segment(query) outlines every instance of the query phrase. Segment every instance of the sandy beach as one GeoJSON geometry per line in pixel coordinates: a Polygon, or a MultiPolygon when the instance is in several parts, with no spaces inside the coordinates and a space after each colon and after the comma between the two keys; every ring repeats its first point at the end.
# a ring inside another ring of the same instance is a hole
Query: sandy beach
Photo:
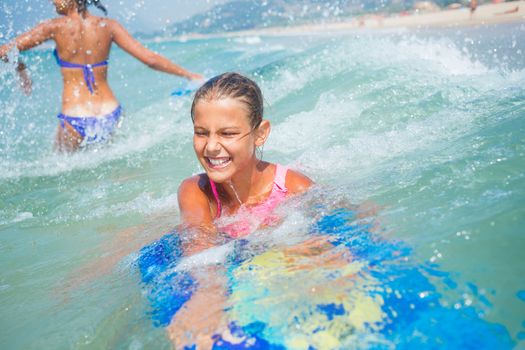
{"type": "Polygon", "coordinates": [[[471,15],[470,8],[464,7],[453,9],[446,9],[434,11],[415,11],[397,14],[372,14],[360,16],[346,21],[329,23],[301,25],[281,27],[261,28],[243,31],[230,32],[217,34],[190,34],[177,37],[183,40],[203,38],[267,35],[298,35],[306,33],[324,33],[365,29],[412,28],[477,26],[504,23],[525,22],[525,0],[487,4],[480,5],[471,15]]]}
{"type": "Polygon", "coordinates": [[[525,1],[510,2],[480,5],[472,14],[469,8],[450,9],[433,12],[420,12],[409,15],[401,16],[402,15],[388,17],[372,16],[361,21],[357,21],[357,25],[369,28],[394,27],[420,27],[443,26],[447,27],[491,24],[525,21],[525,1]]]}

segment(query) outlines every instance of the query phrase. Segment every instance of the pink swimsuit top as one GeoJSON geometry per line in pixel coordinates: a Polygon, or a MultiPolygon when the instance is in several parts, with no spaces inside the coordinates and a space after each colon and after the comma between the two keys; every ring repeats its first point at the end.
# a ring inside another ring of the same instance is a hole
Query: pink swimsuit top
{"type": "Polygon", "coordinates": [[[215,183],[210,178],[210,185],[215,199],[217,203],[217,214],[215,219],[218,220],[217,225],[218,229],[233,238],[243,237],[254,231],[261,226],[266,226],[277,223],[280,218],[276,215],[273,212],[278,205],[283,202],[286,197],[287,191],[285,184],[286,175],[288,168],[282,165],[276,164],[276,169],[271,193],[266,200],[259,204],[249,207],[242,205],[234,217],[225,217],[221,219],[221,215],[222,207],[215,183]]]}

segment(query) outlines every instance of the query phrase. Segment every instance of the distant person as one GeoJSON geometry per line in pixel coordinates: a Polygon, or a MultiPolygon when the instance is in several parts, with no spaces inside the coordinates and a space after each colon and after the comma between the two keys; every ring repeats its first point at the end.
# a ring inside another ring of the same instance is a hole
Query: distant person
{"type": "MultiPolygon", "coordinates": [[[[58,118],[60,123],[57,130],[55,148],[61,151],[73,151],[83,146],[109,140],[122,119],[122,109],[107,82],[108,66],[108,58],[113,41],[125,51],[153,69],[183,77],[190,80],[202,80],[203,76],[191,72],[172,62],[166,58],[147,49],[131,36],[121,24],[115,20],[91,15],[87,9],[88,5],[94,5],[106,14],[106,10],[99,0],[53,0],[56,11],[61,17],[48,20],[19,36],[11,42],[0,47],[0,57],[3,61],[8,62],[7,54],[14,46],[22,52],[51,39],[57,44],[54,54],[62,73],[63,81],[62,108],[58,118]]],[[[31,82],[23,64],[20,60],[17,69],[26,93],[30,93],[31,82]]]]}
{"type": "Polygon", "coordinates": [[[505,15],[509,14],[518,13],[519,11],[519,6],[517,6],[515,7],[510,9],[502,12],[495,13],[494,15],[505,15]]]}
{"type": "Polygon", "coordinates": [[[477,8],[477,0],[470,0],[470,13],[471,17],[472,17],[477,8]]]}

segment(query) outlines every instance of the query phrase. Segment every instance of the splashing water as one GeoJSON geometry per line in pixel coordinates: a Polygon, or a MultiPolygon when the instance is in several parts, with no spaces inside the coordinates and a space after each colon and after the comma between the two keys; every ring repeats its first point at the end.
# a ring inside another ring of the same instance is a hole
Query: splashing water
{"type": "MultiPolygon", "coordinates": [[[[287,204],[282,225],[257,232],[246,242],[238,241],[224,247],[222,253],[203,252],[204,259],[225,265],[232,290],[231,313],[237,318],[231,333],[287,345],[318,342],[337,333],[339,342],[389,348],[403,343],[396,335],[407,338],[396,318],[420,330],[434,318],[442,320],[475,320],[474,334],[495,334],[503,346],[523,346],[523,317],[525,313],[522,254],[525,243],[521,230],[524,224],[525,89],[524,30],[523,25],[415,32],[357,32],[353,34],[281,37],[220,38],[147,44],[178,62],[210,76],[230,69],[247,73],[260,84],[268,105],[266,116],[273,125],[264,158],[300,169],[316,181],[320,188],[298,203],[287,204]],[[334,227],[329,240],[339,243],[321,255],[330,262],[331,253],[356,257],[348,266],[329,265],[324,269],[311,269],[307,277],[299,270],[290,276],[282,271],[315,264],[315,260],[293,254],[295,261],[285,264],[283,254],[318,231],[327,232],[334,227]],[[356,218],[345,218],[344,209],[371,200],[380,208],[362,217],[379,228],[352,230],[356,218]],[[316,319],[332,317],[332,328],[320,338],[306,321],[308,314],[316,319]],[[316,283],[334,286],[317,294],[317,306],[306,303],[316,283]],[[416,327],[404,317],[413,303],[422,320],[416,327]],[[290,339],[294,316],[301,322],[303,338],[290,339]],[[309,288],[309,292],[285,291],[286,281],[309,288]],[[279,324],[274,318],[287,310],[290,322],[279,324]],[[345,292],[340,304],[328,302],[339,292],[345,292]],[[334,275],[348,276],[335,288],[334,275]],[[264,312],[253,303],[254,298],[269,308],[264,312]],[[249,277],[254,268],[260,272],[258,279],[249,277]],[[294,299],[306,309],[292,308],[294,299]],[[351,322],[341,321],[341,315],[350,315],[351,322]]],[[[117,49],[112,52],[109,81],[126,111],[126,121],[110,145],[71,155],[59,155],[51,151],[60,97],[60,77],[48,47],[23,54],[35,83],[31,100],[21,94],[11,66],[0,67],[0,253],[3,270],[0,280],[0,299],[2,303],[1,348],[111,347],[116,348],[170,348],[164,327],[155,327],[151,319],[159,309],[152,305],[135,265],[140,248],[171,230],[179,221],[176,193],[181,180],[201,170],[191,147],[190,97],[173,98],[169,95],[177,81],[150,71],[117,49]]],[[[481,345],[494,344],[482,337],[481,345]]]]}

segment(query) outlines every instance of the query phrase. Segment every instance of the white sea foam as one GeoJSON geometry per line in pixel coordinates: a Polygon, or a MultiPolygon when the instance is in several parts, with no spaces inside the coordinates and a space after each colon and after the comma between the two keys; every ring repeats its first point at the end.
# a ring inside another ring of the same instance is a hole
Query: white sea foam
{"type": "Polygon", "coordinates": [[[227,258],[228,254],[232,252],[234,245],[234,241],[229,243],[211,248],[205,250],[196,254],[182,258],[178,264],[171,270],[168,272],[181,271],[190,271],[196,268],[212,265],[223,264],[227,258]]]}
{"type": "MultiPolygon", "coordinates": [[[[520,274],[515,263],[523,245],[521,206],[523,192],[522,157],[524,70],[497,70],[467,45],[467,50],[450,40],[405,36],[407,32],[381,35],[366,33],[344,38],[317,37],[301,43],[299,38],[260,38],[260,44],[202,40],[198,44],[165,43],[170,52],[184,52],[197,58],[189,66],[209,65],[218,71],[235,69],[256,75],[271,106],[272,134],[265,148],[265,159],[298,167],[320,185],[298,200],[300,210],[291,203],[283,204],[284,220],[276,227],[265,228],[235,244],[241,247],[234,253],[248,259],[258,253],[300,242],[311,230],[310,224],[327,212],[328,208],[344,208],[369,198],[388,208],[383,213],[391,221],[379,224],[396,238],[402,238],[414,247],[413,259],[442,255],[438,262],[469,281],[479,281],[480,286],[496,292],[487,296],[495,312],[509,314],[504,323],[512,329],[520,326],[519,301],[496,287],[520,274]],[[239,50],[224,52],[226,46],[236,46],[239,50]],[[470,233],[455,240],[457,231],[470,233]]],[[[186,177],[198,166],[191,149],[190,98],[159,101],[145,91],[169,95],[169,84],[150,90],[136,84],[140,67],[120,58],[125,54],[115,49],[111,68],[116,94],[124,93],[123,105],[133,105],[137,112],[129,113],[122,130],[109,148],[60,156],[49,150],[56,121],[50,117],[58,106],[59,97],[28,100],[6,91],[17,85],[13,79],[9,88],[4,87],[2,121],[0,178],[1,202],[8,204],[0,210],[2,224],[22,220],[2,232],[4,266],[9,280],[23,273],[27,278],[21,285],[2,282],[0,288],[12,296],[5,312],[14,316],[13,324],[27,324],[25,316],[37,313],[42,321],[26,342],[26,348],[50,339],[47,347],[66,347],[93,328],[100,342],[126,343],[125,331],[130,325],[147,323],[151,309],[136,301],[138,287],[133,263],[139,253],[128,256],[108,278],[100,278],[89,288],[71,294],[75,302],[57,304],[47,296],[50,286],[62,287],[61,277],[84,260],[89,264],[99,261],[99,245],[122,226],[147,223],[144,231],[107,250],[107,257],[118,257],[127,247],[134,250],[180,220],[177,209],[176,180],[186,177]],[[58,322],[66,327],[57,331],[51,326],[58,322]],[[99,299],[113,306],[101,309],[99,299]],[[86,317],[74,318],[80,308],[86,317]],[[35,149],[35,142],[48,148],[35,149]],[[23,290],[35,291],[29,297],[23,290]]],[[[226,262],[232,245],[228,244],[184,260],[179,269],[196,269],[226,262]]],[[[45,70],[52,61],[35,61],[36,91],[59,90],[59,71],[45,70]]],[[[363,335],[347,338],[349,347],[365,343],[393,346],[363,335]]],[[[166,344],[148,342],[160,338],[147,327],[142,327],[144,346],[159,348],[166,344]]],[[[172,78],[145,71],[145,81],[160,83],[172,78]]],[[[14,330],[8,343],[19,344],[24,328],[14,330]]],[[[519,281],[511,283],[508,290],[519,290],[519,281]]],[[[279,281],[289,282],[288,275],[277,274],[279,281]]],[[[306,271],[304,282],[317,281],[306,271]]],[[[294,289],[290,287],[291,303],[297,301],[294,289]]]]}
{"type": "Polygon", "coordinates": [[[234,42],[239,43],[252,45],[256,45],[261,43],[261,38],[257,36],[249,36],[245,37],[238,37],[233,39],[234,42]]]}
{"type": "Polygon", "coordinates": [[[172,140],[189,141],[188,137],[191,133],[191,121],[183,108],[188,108],[188,99],[179,99],[174,102],[166,100],[161,103],[143,108],[132,115],[125,115],[122,129],[118,130],[113,142],[108,146],[103,145],[89,149],[84,152],[78,152],[71,154],[60,154],[50,151],[43,153],[39,159],[28,161],[9,158],[4,160],[0,172],[0,178],[8,179],[25,177],[52,176],[75,170],[91,169],[105,163],[124,158],[130,155],[139,154],[156,145],[172,140]]]}
{"type": "Polygon", "coordinates": [[[0,214],[2,214],[2,220],[0,220],[0,225],[8,225],[21,222],[27,220],[34,218],[33,213],[29,212],[20,212],[16,213],[13,217],[7,213],[8,212],[2,210],[1,212],[0,210],[0,214]],[[10,219],[9,216],[10,216],[12,217],[10,219]]]}

